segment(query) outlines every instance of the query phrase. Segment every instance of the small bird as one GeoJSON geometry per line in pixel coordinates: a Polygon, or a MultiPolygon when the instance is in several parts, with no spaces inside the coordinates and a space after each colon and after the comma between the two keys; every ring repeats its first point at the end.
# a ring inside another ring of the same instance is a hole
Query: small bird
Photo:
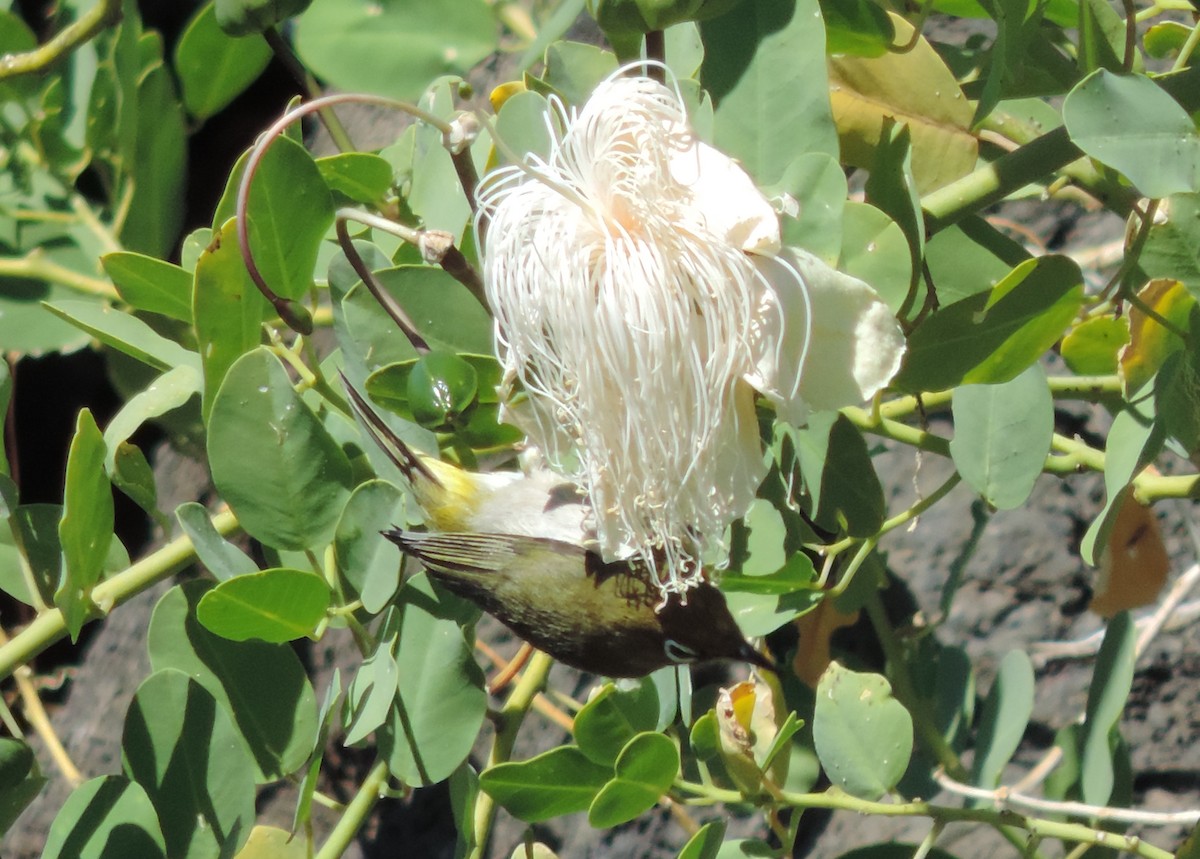
{"type": "Polygon", "coordinates": [[[531,536],[582,543],[586,538],[590,508],[577,486],[545,468],[538,468],[527,474],[517,471],[482,473],[471,472],[437,458],[416,452],[401,440],[363,396],[344,380],[354,412],[377,445],[397,467],[408,482],[429,526],[438,532],[490,532],[531,536]]]}
{"type": "Polygon", "coordinates": [[[743,638],[721,592],[708,581],[686,592],[686,599],[671,593],[664,606],[659,588],[645,565],[627,561],[607,563],[596,553],[576,544],[530,536],[475,533],[420,533],[395,529],[383,533],[407,554],[420,560],[432,577],[454,593],[475,603],[531,644],[561,662],[587,672],[610,677],[640,677],[665,666],[720,659],[741,660],[774,672],[775,664],[743,638]]]}
{"type": "Polygon", "coordinates": [[[651,570],[637,560],[606,562],[586,545],[587,521],[591,511],[577,487],[544,468],[527,475],[519,472],[477,474],[412,450],[391,429],[360,393],[347,383],[352,406],[368,433],[408,480],[427,521],[437,532],[423,533],[394,529],[383,533],[406,554],[419,560],[433,577],[452,592],[475,603],[533,645],[571,667],[608,677],[639,677],[665,666],[719,659],[741,660],[774,671],[774,664],[743,638],[721,592],[707,581],[681,595],[672,593],[665,602],[651,570]]]}

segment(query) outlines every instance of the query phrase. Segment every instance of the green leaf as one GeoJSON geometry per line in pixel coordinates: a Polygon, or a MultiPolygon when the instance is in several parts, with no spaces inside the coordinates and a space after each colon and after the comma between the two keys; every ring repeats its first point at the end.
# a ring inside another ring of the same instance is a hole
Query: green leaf
{"type": "Polygon", "coordinates": [[[299,837],[293,832],[275,827],[256,825],[252,829],[245,845],[238,853],[236,859],[309,859],[311,849],[305,838],[299,837]]]}
{"type": "Polygon", "coordinates": [[[816,0],[761,0],[740,4],[724,16],[702,22],[700,28],[706,56],[701,69],[701,83],[716,103],[715,144],[720,150],[737,159],[760,184],[777,183],[798,153],[819,152],[838,157],[838,145],[831,112],[825,57],[825,32],[816,0]]]}
{"type": "Polygon", "coordinates": [[[1165,442],[1161,424],[1131,409],[1125,409],[1115,416],[1106,441],[1104,478],[1106,497],[1104,508],[1089,527],[1080,544],[1080,555],[1086,563],[1096,566],[1108,541],[1108,536],[1123,502],[1130,482],[1136,474],[1158,454],[1165,442]]]}
{"type": "Polygon", "coordinates": [[[726,824],[724,820],[718,819],[702,826],[687,842],[678,855],[677,859],[715,859],[722,843],[725,834],[726,824]]]}
{"type": "Polygon", "coordinates": [[[487,712],[487,696],[483,688],[483,675],[473,658],[474,634],[466,635],[462,626],[479,616],[475,606],[435,589],[423,574],[406,581],[396,602],[399,636],[396,651],[404,655],[405,669],[400,673],[394,707],[387,726],[378,738],[380,749],[395,777],[411,785],[429,785],[446,779],[468,757],[487,712]]]}
{"type": "MultiPolygon", "coordinates": [[[[909,125],[913,143],[912,171],[917,188],[923,195],[969,173],[975,166],[978,145],[969,130],[974,111],[945,62],[924,37],[917,36],[910,50],[892,51],[878,57],[835,56],[828,59],[828,92],[822,87],[825,98],[830,99],[843,163],[868,169],[875,163],[875,152],[887,118],[909,125]]],[[[891,15],[897,43],[904,44],[913,39],[913,27],[898,15],[891,15]]]]}
{"type": "Polygon", "coordinates": [[[532,154],[545,158],[549,157],[551,142],[544,120],[548,113],[549,107],[547,99],[539,93],[532,91],[517,92],[505,101],[496,118],[497,136],[516,154],[522,156],[532,154]]]}
{"type": "Polygon", "coordinates": [[[115,459],[118,447],[135,433],[146,421],[159,417],[186,404],[201,388],[201,375],[195,361],[195,353],[186,353],[189,359],[187,363],[176,366],[155,379],[143,390],[131,397],[121,409],[110,421],[104,432],[104,439],[109,451],[105,467],[112,473],[115,468],[115,459]]]}
{"type": "Polygon", "coordinates": [[[944,307],[971,296],[991,289],[1008,275],[1012,268],[1029,259],[1030,255],[1016,242],[1004,235],[982,218],[971,216],[940,230],[930,238],[925,248],[925,264],[935,288],[939,304],[944,307]]]}
{"type": "Polygon", "coordinates": [[[105,859],[118,856],[158,859],[167,857],[166,846],[156,810],[144,787],[122,776],[110,775],[89,780],[75,789],[63,804],[50,828],[42,855],[43,859],[105,859]]]}
{"type": "Polygon", "coordinates": [[[391,187],[393,180],[393,171],[389,162],[380,156],[369,153],[347,152],[316,159],[315,163],[322,178],[330,188],[356,202],[373,203],[383,198],[391,187]]]}
{"type": "Polygon", "coordinates": [[[114,485],[156,521],[154,522],[169,531],[169,523],[157,508],[157,487],[153,470],[141,449],[130,443],[122,441],[117,444],[112,456],[113,462],[109,475],[114,485]]]}
{"type": "Polygon", "coordinates": [[[196,366],[196,355],[157,333],[147,324],[133,315],[119,311],[107,305],[81,300],[64,300],[45,304],[46,308],[55,315],[89,334],[101,342],[157,370],[166,371],[179,366],[196,366]]]}
{"type": "Polygon", "coordinates": [[[244,36],[250,34],[256,34],[285,23],[287,19],[300,14],[310,5],[311,0],[215,0],[216,19],[221,29],[232,36],[244,36]]]}
{"type": "Polygon", "coordinates": [[[350,465],[342,449],[295,391],[282,365],[269,351],[262,347],[242,357],[230,369],[214,401],[209,425],[208,450],[214,483],[248,533],[267,544],[282,549],[312,549],[328,544],[349,493],[351,481],[350,465]]]}
{"type": "Polygon", "coordinates": [[[984,704],[980,719],[971,779],[973,784],[990,790],[998,785],[1004,769],[1018,748],[1033,709],[1035,676],[1029,657],[1023,651],[1013,650],[1006,654],[999,665],[993,685],[984,704]]]}
{"type": "Polygon", "coordinates": [[[561,746],[525,761],[504,763],[491,767],[480,774],[480,788],[515,817],[526,822],[535,823],[588,809],[599,792],[610,780],[613,768],[592,763],[576,746],[561,746]]]}
{"type": "MultiPolygon", "coordinates": [[[[1167,435],[1177,441],[1184,451],[1190,455],[1200,447],[1200,353],[1194,336],[1187,347],[1169,356],[1156,377],[1154,395],[1157,414],[1167,435]]],[[[1200,335],[1200,326],[1195,331],[1200,335]]]]}
{"type": "Polygon", "coordinates": [[[380,3],[363,0],[316,0],[297,22],[296,49],[307,68],[336,89],[374,93],[414,101],[431,80],[443,75],[464,75],[496,48],[497,28],[491,9],[481,0],[461,0],[452,4],[404,2],[389,0],[380,3]],[[362,57],[372,57],[371,64],[363,64],[362,57]]]}
{"type": "Polygon", "coordinates": [[[194,581],[171,589],[160,599],[152,616],[147,636],[151,664],[156,671],[174,667],[190,675],[216,697],[221,709],[233,715],[238,732],[253,756],[259,784],[274,781],[301,768],[313,750],[317,732],[315,695],[297,655],[289,646],[258,641],[234,642],[207,631],[195,617],[195,608],[212,585],[209,581],[194,581]]]}
{"type": "Polygon", "coordinates": [[[330,599],[329,588],[321,577],[311,572],[285,568],[274,568],[231,578],[221,583],[203,597],[197,609],[197,618],[211,632],[234,641],[256,639],[276,643],[290,641],[310,635],[325,615],[330,599]]]}
{"type": "MultiPolygon", "coordinates": [[[[60,580],[62,568],[62,553],[58,531],[62,509],[59,505],[39,504],[26,504],[16,508],[10,519],[8,528],[0,528],[0,590],[29,605],[34,605],[34,600],[28,589],[28,582],[21,572],[23,562],[17,556],[23,556],[30,567],[30,575],[43,603],[50,601],[54,590],[60,580]]],[[[129,558],[119,540],[112,539],[102,572],[107,574],[122,570],[129,566],[129,558]]],[[[4,493],[15,498],[15,491],[4,493]]],[[[6,478],[0,478],[1,485],[6,478]]]]}
{"type": "Polygon", "coordinates": [[[783,244],[792,247],[800,247],[817,256],[832,267],[837,268],[843,240],[843,212],[847,203],[848,189],[845,173],[835,158],[823,152],[810,152],[799,155],[785,170],[783,177],[777,185],[761,189],[769,199],[792,197],[798,206],[794,209],[787,209],[781,223],[783,244]]]}
{"type": "Polygon", "coordinates": [[[1147,28],[1143,36],[1143,44],[1147,54],[1156,59],[1166,59],[1177,55],[1186,42],[1191,32],[1191,28],[1181,22],[1168,20],[1155,23],[1147,28]]]}
{"type": "MultiPolygon", "coordinates": [[[[432,348],[451,352],[492,355],[492,329],[490,314],[462,285],[440,268],[407,265],[376,272],[382,288],[396,299],[432,348]]],[[[347,322],[356,334],[368,324],[377,330],[370,331],[376,338],[370,343],[384,343],[390,337],[404,342],[400,348],[406,353],[400,360],[414,355],[403,336],[365,289],[359,286],[346,296],[349,303],[355,297],[353,313],[347,306],[347,322]],[[364,311],[372,320],[363,319],[364,311]]]]}
{"type": "Polygon", "coordinates": [[[254,766],[228,714],[208,690],[179,670],[158,670],[139,685],[126,715],[122,743],[124,771],[144,789],[159,817],[168,855],[174,859],[205,859],[219,855],[232,855],[245,842],[254,820],[254,766]]]}
{"type": "Polygon", "coordinates": [[[73,641],[77,639],[80,630],[91,608],[91,589],[100,580],[113,536],[114,512],[111,485],[104,468],[106,450],[103,438],[89,410],[83,409],[78,415],[76,429],[67,458],[63,513],[58,529],[63,555],[63,575],[55,597],[55,604],[62,610],[65,623],[73,641]]]}
{"type": "Polygon", "coordinates": [[[25,741],[5,737],[0,739],[0,833],[6,832],[29,804],[33,801],[47,781],[37,765],[33,751],[25,741]]]}
{"type": "MultiPolygon", "coordinates": [[[[892,841],[885,843],[880,843],[857,848],[841,854],[837,859],[910,859],[922,849],[917,845],[892,841]]],[[[940,848],[935,847],[922,854],[929,859],[957,859],[954,855],[940,848]]]]}
{"type": "Polygon", "coordinates": [[[916,271],[924,256],[925,236],[924,218],[912,170],[912,140],[910,128],[905,124],[895,124],[891,119],[885,119],[875,151],[874,160],[865,188],[868,203],[876,206],[900,226],[909,245],[912,271],[916,271]]]}
{"type": "Polygon", "coordinates": [[[663,734],[645,732],[633,737],[621,752],[615,763],[615,775],[597,794],[588,809],[588,821],[595,828],[609,828],[631,820],[653,807],[670,788],[679,771],[680,757],[674,742],[663,734]]]}
{"type": "Polygon", "coordinates": [[[892,697],[889,683],[880,675],[850,671],[833,661],[819,680],[813,719],[813,736],[818,756],[832,782],[854,796],[874,801],[893,788],[904,774],[912,754],[913,736],[912,720],[906,709],[892,697]]]}
{"type": "Polygon", "coordinates": [[[208,509],[196,502],[189,502],[176,507],[175,516],[183,532],[189,537],[198,558],[218,580],[224,581],[240,575],[257,572],[259,567],[249,556],[223,538],[213,526],[208,509]]]}
{"type": "Polygon", "coordinates": [[[596,86],[618,69],[618,62],[613,52],[596,46],[568,40],[550,44],[545,53],[545,69],[542,81],[530,78],[530,87],[541,94],[556,93],[567,105],[582,107],[596,86]],[[541,93],[539,84],[548,91],[541,93]]]}
{"type": "Polygon", "coordinates": [[[575,717],[574,735],[579,748],[589,759],[598,764],[612,766],[628,742],[641,732],[656,730],[659,712],[658,697],[653,684],[645,683],[633,691],[620,691],[610,683],[590,699],[575,717]]]}
{"type": "Polygon", "coordinates": [[[1128,319],[1124,317],[1118,318],[1106,315],[1093,317],[1078,324],[1064,337],[1061,346],[1062,357],[1071,371],[1078,375],[1101,375],[1116,374],[1118,367],[1118,357],[1121,349],[1130,343],[1130,328],[1128,319]]]}
{"type": "Polygon", "coordinates": [[[954,436],[950,443],[950,452],[956,467],[967,483],[993,507],[1000,509],[1013,509],[1024,503],[1029,496],[1049,453],[1054,429],[1054,406],[1044,371],[1035,363],[1011,381],[994,385],[963,385],[954,390],[952,401],[954,436]]]}
{"type": "Polygon", "coordinates": [[[291,828],[291,832],[297,832],[311,820],[311,808],[321,771],[321,767],[330,734],[339,711],[337,704],[341,700],[342,688],[340,669],[335,668],[318,714],[318,736],[302,781],[297,788],[298,798],[291,828]]]}
{"type": "Polygon", "coordinates": [[[1168,278],[1182,282],[1192,296],[1200,300],[1200,193],[1176,194],[1161,203],[1138,261],[1140,268],[1151,278],[1168,278]]]}
{"type": "Polygon", "coordinates": [[[780,425],[779,430],[791,437],[804,481],[806,494],[811,498],[812,516],[820,524],[830,530],[844,528],[850,536],[867,537],[876,533],[886,514],[882,486],[874,470],[866,443],[860,431],[845,417],[835,412],[813,414],[804,430],[780,425]],[[857,479],[850,481],[845,479],[846,474],[855,474],[857,479]]]}
{"type": "Polygon", "coordinates": [[[1046,255],[1020,264],[988,293],[980,293],[957,302],[932,314],[910,334],[905,363],[893,384],[909,391],[942,390],[961,384],[1005,382],[1018,376],[1059,339],[1083,302],[1083,277],[1077,265],[1066,256],[1046,255]]]}
{"type": "MultiPolygon", "coordinates": [[[[399,675],[394,653],[395,636],[380,641],[374,652],[365,659],[352,679],[347,692],[344,721],[346,730],[345,745],[352,746],[361,742],[386,721],[395,698],[399,675]]],[[[388,628],[394,622],[390,613],[385,618],[382,628],[388,628]]]]}
{"type": "Polygon", "coordinates": [[[1137,630],[1127,612],[1122,612],[1110,619],[1097,659],[1090,686],[1080,742],[1080,780],[1083,801],[1091,805],[1105,806],[1112,796],[1115,780],[1111,735],[1116,729],[1132,685],[1136,655],[1137,630]]]}
{"type": "Polygon", "coordinates": [[[122,299],[139,310],[157,313],[191,324],[192,319],[191,293],[193,277],[185,270],[168,262],[140,254],[125,252],[115,252],[101,256],[101,264],[115,286],[122,299]]]}
{"type": "Polygon", "coordinates": [[[333,221],[334,212],[330,192],[311,156],[303,146],[286,137],[279,137],[274,141],[259,163],[250,188],[247,205],[248,240],[259,272],[272,290],[285,299],[299,299],[312,289],[320,242],[333,221]]]}
{"type": "Polygon", "coordinates": [[[392,598],[400,584],[400,559],[394,544],[384,538],[380,532],[405,519],[404,495],[392,484],[382,480],[371,480],[357,486],[347,502],[335,529],[334,544],[337,567],[350,597],[362,600],[364,610],[371,614],[379,613],[392,598]]]}
{"type": "Polygon", "coordinates": [[[204,119],[214,115],[228,105],[254,81],[268,65],[272,55],[271,49],[260,35],[238,38],[231,37],[218,25],[214,4],[203,5],[186,27],[175,47],[174,65],[183,93],[184,106],[193,117],[204,119]]]}
{"type": "Polygon", "coordinates": [[[870,204],[847,201],[844,208],[840,256],[836,268],[846,274],[859,278],[871,286],[894,313],[899,311],[907,296],[913,272],[910,245],[899,225],[884,213],[870,204]]]}
{"type": "Polygon", "coordinates": [[[146,72],[137,86],[137,122],[136,157],[132,160],[133,196],[119,238],[126,249],[156,257],[165,257],[174,247],[183,224],[184,208],[179,202],[184,199],[186,162],[185,126],[183,112],[170,73],[160,63],[146,72]]]}
{"type": "Polygon", "coordinates": [[[204,386],[203,413],[206,423],[210,416],[215,396],[229,368],[237,359],[262,342],[262,322],[268,308],[268,304],[250,280],[240,253],[236,237],[236,222],[231,218],[214,232],[211,242],[197,260],[193,296],[193,315],[195,322],[198,349],[203,361],[204,386]]]}
{"type": "Polygon", "coordinates": [[[1063,119],[1073,142],[1088,155],[1124,174],[1146,197],[1161,198],[1180,192],[1200,191],[1200,136],[1191,117],[1170,95],[1144,75],[1117,75],[1100,68],[1079,83],[1067,97],[1063,105],[1063,119]]]}
{"type": "Polygon", "coordinates": [[[826,55],[848,54],[875,57],[885,55],[895,39],[895,29],[888,15],[877,5],[867,0],[825,0],[820,7],[826,30],[826,55]]]}

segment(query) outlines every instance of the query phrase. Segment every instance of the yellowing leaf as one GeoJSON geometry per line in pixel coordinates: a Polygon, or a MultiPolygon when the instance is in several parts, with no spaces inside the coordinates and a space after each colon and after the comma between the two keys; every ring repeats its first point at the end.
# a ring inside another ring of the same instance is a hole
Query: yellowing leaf
{"type": "Polygon", "coordinates": [[[236,859],[307,859],[309,852],[306,840],[302,835],[293,836],[286,831],[278,828],[265,826],[254,826],[243,849],[237,853],[236,859]]]}
{"type": "Polygon", "coordinates": [[[1130,342],[1129,319],[1104,315],[1087,319],[1075,325],[1062,340],[1061,353],[1069,368],[1075,373],[1081,375],[1107,375],[1117,371],[1120,350],[1130,342]]]}
{"type": "Polygon", "coordinates": [[[523,81],[514,81],[497,85],[488,96],[494,112],[499,113],[501,108],[507,100],[518,93],[527,91],[527,87],[523,81]]]}
{"type": "Polygon", "coordinates": [[[838,611],[833,600],[825,599],[812,611],[802,616],[795,621],[799,634],[800,645],[793,661],[793,672],[803,682],[815,690],[821,676],[832,662],[830,639],[837,629],[854,624],[860,615],[858,611],[848,614],[838,611]]]}
{"type": "MultiPolygon", "coordinates": [[[[831,102],[844,162],[870,169],[886,117],[909,126],[912,142],[912,168],[918,191],[923,194],[943,186],[975,169],[979,143],[969,130],[973,117],[973,107],[964,96],[953,74],[923,36],[910,51],[877,57],[835,56],[829,59],[831,102]]],[[[900,17],[892,14],[897,44],[904,45],[912,38],[913,28],[900,17]]]]}
{"type": "MultiPolygon", "coordinates": [[[[1130,342],[1120,353],[1119,373],[1127,396],[1137,393],[1155,374],[1169,355],[1183,346],[1182,340],[1173,333],[1135,307],[1131,307],[1129,315],[1130,342]]],[[[1160,277],[1149,282],[1138,294],[1141,301],[1165,319],[1183,330],[1188,330],[1188,318],[1196,300],[1179,281],[1160,277]]]]}
{"type": "Polygon", "coordinates": [[[1135,501],[1131,494],[1127,494],[1122,503],[1100,559],[1099,577],[1090,610],[1102,616],[1109,617],[1121,611],[1153,603],[1166,582],[1169,560],[1153,510],[1135,501]]]}

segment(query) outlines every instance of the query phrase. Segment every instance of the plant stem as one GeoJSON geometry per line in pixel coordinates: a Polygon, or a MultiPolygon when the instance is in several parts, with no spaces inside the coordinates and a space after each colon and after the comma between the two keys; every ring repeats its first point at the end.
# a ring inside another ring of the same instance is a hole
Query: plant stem
{"type": "MultiPolygon", "coordinates": [[[[263,31],[263,36],[276,57],[312,100],[320,98],[323,94],[315,79],[299,61],[290,47],[274,26],[263,31]]],[[[342,153],[355,151],[355,146],[344,126],[331,107],[327,106],[318,109],[318,115],[336,146],[342,153]]]]}
{"type": "Polygon", "coordinates": [[[67,26],[48,42],[28,52],[0,57],[0,81],[23,75],[43,72],[79,46],[91,39],[107,27],[118,22],[121,17],[121,0],[102,0],[76,21],[67,26]]]}
{"type": "MultiPolygon", "coordinates": [[[[926,817],[943,822],[978,822],[998,827],[1015,827],[1040,838],[1053,838],[1076,843],[1087,843],[1128,852],[1149,859],[1173,859],[1174,854],[1131,836],[1101,830],[1081,824],[1045,820],[1012,812],[986,808],[967,808],[939,805],[923,801],[891,803],[861,799],[833,788],[823,792],[805,794],[782,791],[780,797],[784,803],[797,808],[818,808],[849,811],[886,817],[926,817]]],[[[676,779],[674,789],[697,796],[701,805],[720,802],[745,805],[747,799],[739,792],[676,779]]]]}
{"type": "Polygon", "coordinates": [[[114,287],[105,280],[85,275],[49,260],[42,249],[34,249],[21,258],[10,258],[0,259],[0,277],[26,278],[56,283],[87,295],[99,297],[112,301],[119,301],[120,297],[114,287]]]}
{"type": "MultiPolygon", "coordinates": [[[[104,616],[115,606],[122,604],[152,585],[167,578],[193,562],[196,556],[194,547],[189,537],[184,536],[174,540],[121,572],[98,584],[92,591],[92,599],[96,606],[89,620],[104,616]]],[[[46,610],[7,643],[0,647],[0,680],[9,677],[19,666],[24,665],[54,642],[65,635],[67,630],[61,610],[55,608],[46,610]]],[[[213,517],[212,523],[218,534],[226,536],[239,531],[240,525],[232,512],[226,510],[213,517]]]]}
{"type": "MultiPolygon", "coordinates": [[[[540,651],[536,651],[530,660],[526,670],[496,717],[496,731],[488,763],[489,767],[509,760],[518,731],[535,698],[544,686],[553,661],[551,657],[540,651]]],[[[483,859],[495,814],[495,804],[491,797],[481,791],[476,798],[473,818],[474,844],[469,854],[470,859],[483,859]]]]}
{"type": "Polygon", "coordinates": [[[389,773],[387,762],[380,759],[372,768],[337,824],[313,859],[338,859],[350,845],[380,797],[382,789],[386,784],[389,773]]]}

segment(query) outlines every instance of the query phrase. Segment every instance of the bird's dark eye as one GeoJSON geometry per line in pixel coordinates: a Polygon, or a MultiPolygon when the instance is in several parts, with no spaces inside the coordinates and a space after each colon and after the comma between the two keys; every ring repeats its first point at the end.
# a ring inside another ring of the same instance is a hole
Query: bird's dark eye
{"type": "Polygon", "coordinates": [[[683,645],[672,639],[666,639],[663,646],[666,656],[673,662],[679,664],[685,664],[695,662],[698,658],[698,654],[693,650],[683,645]]]}

